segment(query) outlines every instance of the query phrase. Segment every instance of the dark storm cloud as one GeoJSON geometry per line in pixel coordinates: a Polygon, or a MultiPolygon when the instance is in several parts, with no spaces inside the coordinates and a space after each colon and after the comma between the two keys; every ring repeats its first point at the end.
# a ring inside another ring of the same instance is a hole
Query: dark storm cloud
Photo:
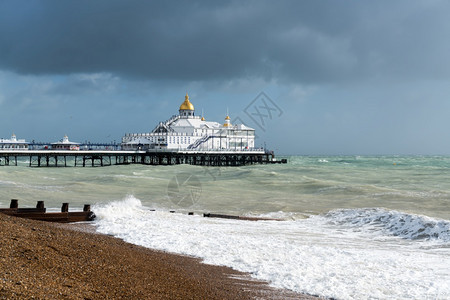
{"type": "Polygon", "coordinates": [[[197,80],[219,80],[235,78],[255,78],[274,79],[295,82],[322,82],[363,78],[370,76],[389,77],[417,76],[442,78],[450,75],[450,61],[447,57],[450,50],[448,17],[450,3],[437,1],[422,2],[410,1],[246,1],[198,1],[192,2],[168,1],[20,1],[0,1],[0,68],[26,74],[62,74],[108,72],[130,77],[149,79],[197,80]]]}

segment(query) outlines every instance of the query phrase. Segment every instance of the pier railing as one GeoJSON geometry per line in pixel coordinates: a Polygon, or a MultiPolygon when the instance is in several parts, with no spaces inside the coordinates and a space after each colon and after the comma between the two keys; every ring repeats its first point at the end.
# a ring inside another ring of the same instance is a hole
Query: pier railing
{"type": "MultiPolygon", "coordinates": [[[[107,143],[97,142],[85,142],[79,144],[81,150],[120,150],[121,148],[121,144],[114,142],[107,143]]],[[[38,142],[33,142],[28,144],[28,150],[47,150],[51,149],[51,147],[52,143],[38,142]]]]}

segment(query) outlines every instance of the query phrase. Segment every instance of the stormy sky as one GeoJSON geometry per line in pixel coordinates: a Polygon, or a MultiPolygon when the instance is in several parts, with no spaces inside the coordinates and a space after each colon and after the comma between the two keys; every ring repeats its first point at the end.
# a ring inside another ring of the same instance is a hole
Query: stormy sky
{"type": "Polygon", "coordinates": [[[0,0],[0,137],[7,138],[14,132],[20,139],[53,142],[67,134],[72,141],[110,142],[117,141],[127,132],[149,132],[160,122],[177,113],[187,91],[198,115],[203,114],[206,119],[222,122],[228,111],[232,120],[256,128],[258,143],[282,154],[450,154],[450,20],[450,2],[437,0],[423,1],[261,1],[140,1],[92,0],[44,1],[0,0]]]}

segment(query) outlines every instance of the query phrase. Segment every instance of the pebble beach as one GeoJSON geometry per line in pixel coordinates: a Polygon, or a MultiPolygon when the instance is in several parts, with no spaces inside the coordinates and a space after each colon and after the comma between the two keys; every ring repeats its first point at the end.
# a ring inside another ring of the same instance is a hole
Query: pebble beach
{"type": "Polygon", "coordinates": [[[7,216],[0,213],[0,299],[290,299],[312,299],[310,296],[297,294],[287,291],[270,288],[266,283],[252,280],[247,274],[237,272],[229,268],[202,264],[199,259],[156,251],[126,243],[119,239],[106,235],[96,234],[92,226],[75,224],[56,224],[30,220],[7,216]]]}

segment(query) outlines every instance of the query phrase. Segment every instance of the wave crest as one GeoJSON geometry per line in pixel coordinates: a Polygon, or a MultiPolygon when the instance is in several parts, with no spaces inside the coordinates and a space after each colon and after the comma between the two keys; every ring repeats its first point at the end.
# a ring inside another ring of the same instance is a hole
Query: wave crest
{"type": "Polygon", "coordinates": [[[406,239],[415,240],[437,241],[446,243],[450,242],[450,222],[445,220],[439,220],[424,216],[383,209],[384,208],[368,208],[364,209],[348,209],[336,210],[329,212],[324,216],[329,224],[347,226],[370,232],[381,232],[384,234],[396,236],[406,239]]]}
{"type": "Polygon", "coordinates": [[[95,212],[98,219],[103,220],[112,220],[120,218],[131,218],[135,217],[139,213],[141,213],[144,209],[140,200],[133,195],[127,195],[123,200],[108,202],[110,203],[94,205],[93,209],[95,212]]]}

